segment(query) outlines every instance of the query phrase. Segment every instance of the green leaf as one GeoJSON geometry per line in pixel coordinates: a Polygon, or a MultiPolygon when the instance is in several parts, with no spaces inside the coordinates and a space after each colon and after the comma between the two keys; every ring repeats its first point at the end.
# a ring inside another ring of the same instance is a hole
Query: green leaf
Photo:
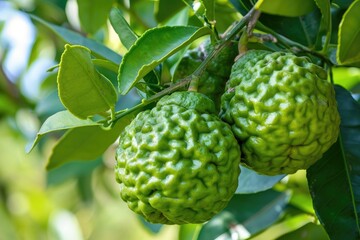
{"type": "Polygon", "coordinates": [[[78,12],[81,25],[81,28],[86,32],[92,34],[96,33],[99,29],[100,28],[105,25],[108,17],[109,12],[113,4],[114,0],[77,0],[78,6],[78,12]]]}
{"type": "Polygon", "coordinates": [[[64,110],[66,111],[61,111],[56,113],[45,120],[37,134],[35,139],[30,147],[26,152],[30,152],[41,139],[43,136],[47,134],[55,131],[66,130],[72,128],[82,127],[87,126],[92,126],[99,125],[99,124],[89,119],[84,120],[76,117],[68,111],[64,110]]]}
{"type": "Polygon", "coordinates": [[[230,239],[231,233],[236,233],[239,239],[245,239],[252,235],[257,233],[268,227],[278,220],[282,214],[290,198],[290,194],[287,192],[277,192],[273,190],[266,191],[254,194],[235,195],[224,210],[204,225],[199,234],[198,240],[218,239],[230,239]]]}
{"type": "Polygon", "coordinates": [[[112,26],[119,37],[123,45],[128,49],[130,48],[137,39],[138,38],[122,15],[121,11],[119,9],[113,8],[110,12],[109,20],[110,20],[112,26]]]}
{"type": "Polygon", "coordinates": [[[348,64],[356,62],[360,62],[360,14],[360,0],[357,0],[352,3],[343,16],[342,20],[339,26],[338,41],[339,45],[337,55],[337,59],[340,64],[348,64]]]}
{"type": "MultiPolygon", "coordinates": [[[[128,49],[135,43],[138,38],[138,37],[133,31],[127,22],[123,17],[119,9],[112,9],[111,13],[110,14],[110,20],[115,30],[124,46],[128,49]]],[[[146,83],[153,84],[157,84],[160,82],[160,78],[158,75],[156,70],[154,69],[148,73],[144,76],[144,80],[146,83]]]]}
{"type": "Polygon", "coordinates": [[[310,222],[292,232],[286,234],[278,238],[275,239],[278,240],[295,240],[293,239],[300,240],[315,240],[313,239],[320,240],[328,240],[329,238],[322,226],[310,222]]]}
{"type": "MultiPolygon", "coordinates": [[[[259,30],[270,33],[277,33],[282,35],[307,47],[314,48],[318,39],[318,34],[320,27],[321,20],[322,16],[320,11],[317,7],[311,12],[303,16],[295,17],[279,16],[262,13],[259,19],[257,26],[259,30]]],[[[242,15],[246,14],[252,7],[252,1],[248,0],[243,0],[238,5],[235,0],[230,1],[242,15]]]]}
{"type": "Polygon", "coordinates": [[[205,10],[206,16],[208,20],[213,21],[215,20],[215,1],[213,0],[201,0],[204,6],[205,6],[205,10]]]}
{"type": "Polygon", "coordinates": [[[83,119],[96,114],[100,114],[113,109],[117,100],[116,90],[108,79],[96,70],[92,61],[91,58],[90,50],[82,46],[76,46],[66,45],[65,50],[62,54],[60,64],[57,81],[60,100],[69,111],[76,116],[83,119]]]}
{"type": "Polygon", "coordinates": [[[360,143],[360,105],[353,99],[348,91],[338,86],[335,87],[339,111],[341,116],[341,136],[337,142],[324,154],[323,158],[307,170],[307,177],[315,211],[320,221],[329,235],[333,239],[360,239],[360,233],[359,219],[360,211],[360,165],[359,161],[360,157],[360,151],[359,147],[360,143]]]}
{"type": "Polygon", "coordinates": [[[73,45],[81,45],[86,47],[90,49],[95,56],[101,58],[106,59],[116,64],[120,64],[121,60],[121,56],[104,45],[93,40],[85,37],[80,34],[70,30],[53,24],[45,21],[33,15],[31,15],[32,18],[43,25],[48,28],[61,38],[66,42],[73,45]]]}
{"type": "Polygon", "coordinates": [[[315,0],[317,6],[320,10],[322,16],[321,21],[321,23],[319,29],[319,33],[317,43],[317,45],[320,45],[319,49],[323,49],[326,50],[330,41],[331,37],[331,21],[330,2],[327,0],[315,0]]]}
{"type": "Polygon", "coordinates": [[[315,5],[313,0],[294,0],[290,1],[286,0],[260,0],[255,4],[255,8],[263,12],[271,14],[286,16],[291,17],[295,17],[304,15],[314,10],[315,5]]]}
{"type": "Polygon", "coordinates": [[[200,28],[188,26],[164,26],[166,27],[154,28],[146,31],[135,43],[124,56],[123,60],[120,66],[118,78],[119,84],[119,90],[121,94],[125,94],[141,79],[161,62],[198,38],[211,32],[210,28],[204,27],[200,28]]]}
{"type": "Polygon", "coordinates": [[[245,167],[241,166],[241,173],[239,176],[238,183],[238,187],[236,191],[236,194],[242,194],[255,193],[267,190],[271,188],[278,182],[287,175],[269,176],[267,176],[258,174],[254,171],[245,167]]]}
{"type": "Polygon", "coordinates": [[[71,161],[82,160],[93,160],[99,157],[111,144],[115,142],[118,137],[120,133],[130,122],[130,119],[134,116],[131,114],[129,114],[120,119],[112,129],[108,130],[104,129],[100,126],[89,126],[71,129],[66,132],[60,139],[53,149],[48,162],[47,168],[48,170],[53,169],[63,164],[71,161]]]}
{"type": "MultiPolygon", "coordinates": [[[[304,226],[309,223],[314,221],[314,217],[311,216],[307,214],[299,214],[294,217],[288,218],[286,218],[282,221],[271,226],[264,231],[258,235],[250,239],[253,240],[261,240],[276,239],[281,236],[285,234],[300,228],[304,226]]],[[[315,238],[311,238],[311,240],[318,240],[315,238]]],[[[291,239],[294,240],[299,240],[297,239],[291,239]]]]}
{"type": "Polygon", "coordinates": [[[155,11],[155,15],[156,19],[158,22],[162,22],[166,21],[172,17],[186,6],[182,0],[171,0],[173,1],[165,0],[159,0],[157,4],[157,7],[155,11]]]}

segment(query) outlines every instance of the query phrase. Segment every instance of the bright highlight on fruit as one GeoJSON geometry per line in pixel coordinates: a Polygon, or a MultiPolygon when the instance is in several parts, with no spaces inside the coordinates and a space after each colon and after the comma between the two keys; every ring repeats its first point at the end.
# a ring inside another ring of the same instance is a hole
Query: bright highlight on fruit
{"type": "Polygon", "coordinates": [[[238,184],[240,157],[240,151],[239,146],[228,124],[220,120],[217,116],[213,102],[203,94],[192,92],[176,92],[171,95],[163,97],[152,110],[141,112],[126,128],[120,136],[120,141],[116,156],[117,163],[115,169],[116,177],[121,189],[121,197],[133,211],[141,215],[150,222],[155,223],[174,224],[203,223],[211,218],[225,207],[234,194],[238,184]]]}
{"type": "Polygon", "coordinates": [[[323,153],[329,149],[332,144],[336,142],[339,132],[340,117],[337,108],[333,86],[327,80],[327,74],[325,70],[314,64],[307,57],[298,57],[290,53],[278,52],[273,53],[261,50],[250,50],[233,65],[231,75],[226,87],[226,91],[222,98],[222,119],[230,124],[234,133],[240,144],[243,155],[242,163],[262,174],[271,175],[295,173],[298,169],[306,169],[322,157],[323,153]]]}

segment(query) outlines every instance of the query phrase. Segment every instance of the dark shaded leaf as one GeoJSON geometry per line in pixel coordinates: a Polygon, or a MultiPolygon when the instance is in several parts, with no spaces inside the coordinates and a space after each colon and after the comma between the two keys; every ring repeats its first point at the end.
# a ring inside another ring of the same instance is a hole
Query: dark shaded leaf
{"type": "Polygon", "coordinates": [[[186,6],[182,0],[171,0],[173,1],[165,0],[159,0],[157,4],[157,8],[155,12],[155,16],[157,21],[159,22],[163,22],[169,19],[181,10],[186,6]]]}
{"type": "Polygon", "coordinates": [[[360,105],[351,97],[350,93],[341,87],[337,86],[335,88],[339,111],[341,116],[341,138],[324,154],[323,158],[307,170],[307,177],[315,211],[320,221],[329,235],[331,239],[360,239],[359,219],[360,207],[360,113],[360,105]]]}

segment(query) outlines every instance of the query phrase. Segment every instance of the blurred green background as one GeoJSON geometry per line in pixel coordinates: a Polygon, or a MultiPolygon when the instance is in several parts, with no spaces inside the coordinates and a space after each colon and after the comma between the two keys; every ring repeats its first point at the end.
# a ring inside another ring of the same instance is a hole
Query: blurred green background
{"type": "MultiPolygon", "coordinates": [[[[57,65],[65,43],[48,29],[31,20],[30,13],[57,25],[67,27],[83,34],[78,12],[77,0],[14,0],[12,1],[0,1],[0,202],[0,240],[31,239],[79,240],[84,239],[118,239],[122,240],[141,239],[178,239],[179,226],[164,226],[158,234],[149,231],[159,231],[159,226],[153,225],[146,228],[136,215],[130,211],[124,202],[120,199],[113,172],[115,145],[108,149],[103,157],[93,161],[69,163],[51,171],[46,171],[45,166],[52,147],[60,135],[54,134],[47,136],[30,154],[26,154],[25,148],[32,142],[44,119],[63,108],[58,98],[56,84],[56,71],[45,71],[57,65]]],[[[141,32],[148,28],[156,26],[157,22],[152,16],[154,1],[138,1],[136,8],[130,10],[128,14],[138,20],[132,23],[132,27],[141,32]]],[[[89,36],[121,54],[125,51],[109,24],[105,22],[102,26],[94,31],[89,36]]],[[[354,91],[354,97],[359,92],[360,72],[359,68],[339,68],[334,70],[335,81],[354,91]]],[[[307,186],[303,171],[291,178],[307,191],[307,186]]],[[[110,1],[110,5],[126,6],[129,1],[110,1]]],[[[230,16],[229,23],[233,20],[230,16]]],[[[268,236],[274,233],[270,231],[268,236]]]]}

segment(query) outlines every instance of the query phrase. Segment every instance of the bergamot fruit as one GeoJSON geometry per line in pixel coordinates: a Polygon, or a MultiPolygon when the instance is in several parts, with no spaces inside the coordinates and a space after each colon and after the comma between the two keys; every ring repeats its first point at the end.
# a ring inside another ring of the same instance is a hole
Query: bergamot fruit
{"type": "Polygon", "coordinates": [[[262,174],[268,175],[287,174],[295,173],[298,169],[306,169],[322,157],[323,153],[328,150],[338,137],[340,120],[333,87],[327,80],[327,74],[324,69],[312,63],[305,57],[298,57],[290,53],[278,52],[273,53],[262,50],[250,50],[233,65],[231,75],[226,87],[226,91],[222,98],[222,108],[221,115],[222,119],[230,124],[235,135],[239,141],[243,156],[242,163],[262,174]]]}
{"type": "MultiPolygon", "coordinates": [[[[217,108],[220,109],[220,102],[221,96],[224,92],[226,82],[229,78],[231,70],[231,66],[234,64],[234,60],[238,53],[237,46],[236,44],[231,42],[231,43],[221,50],[217,57],[212,59],[207,66],[205,70],[199,79],[198,86],[198,92],[202,93],[207,96],[214,101],[217,108]]],[[[208,56],[212,52],[214,47],[209,40],[205,41],[197,48],[189,50],[185,53],[182,59],[177,67],[173,77],[175,82],[192,74],[208,56]]]]}
{"type": "Polygon", "coordinates": [[[121,197],[133,211],[141,215],[148,221],[153,223],[174,224],[199,223],[205,222],[225,207],[237,188],[238,178],[240,171],[240,149],[229,125],[219,119],[215,112],[215,107],[213,102],[203,94],[192,92],[176,92],[162,98],[153,109],[140,112],[121,134],[116,154],[117,163],[115,167],[116,179],[120,185],[121,197]]]}

